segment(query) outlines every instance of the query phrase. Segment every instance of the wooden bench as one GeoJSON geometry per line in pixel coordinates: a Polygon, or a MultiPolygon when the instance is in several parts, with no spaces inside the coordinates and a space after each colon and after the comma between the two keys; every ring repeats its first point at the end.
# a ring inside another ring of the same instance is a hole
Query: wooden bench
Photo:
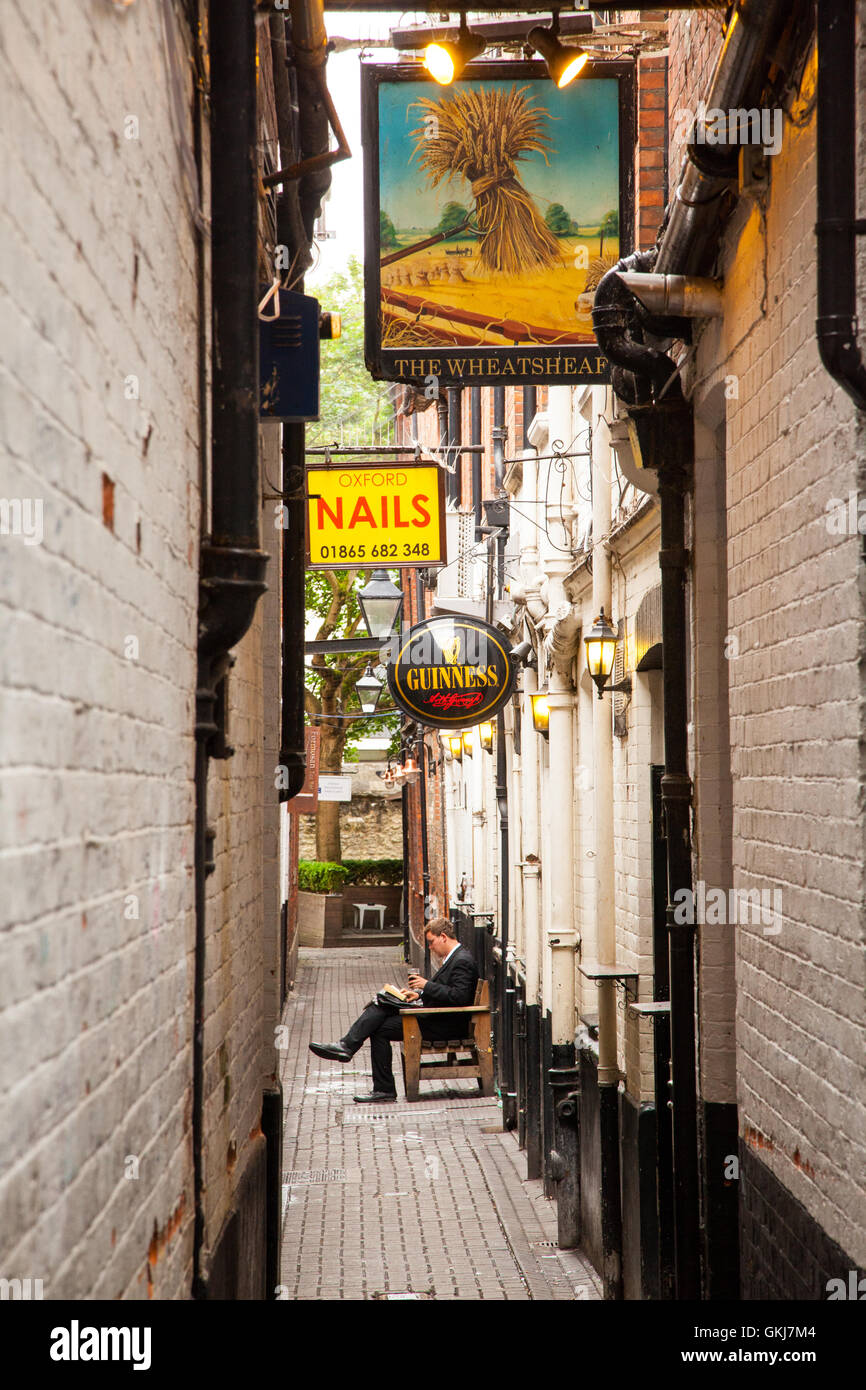
{"type": "Polygon", "coordinates": [[[419,1086],[421,1078],[476,1078],[482,1095],[491,1097],[494,1093],[490,1019],[489,985],[486,980],[478,980],[474,1005],[458,1007],[442,1007],[400,1010],[403,1023],[402,1063],[406,1097],[409,1102],[419,1100],[419,1086]],[[454,1037],[446,1040],[428,1040],[423,1037],[418,1019],[437,1015],[449,1015],[455,1018],[454,1037]],[[446,1062],[422,1061],[424,1054],[447,1054],[446,1062]],[[470,1052],[468,1060],[457,1062],[458,1052],[470,1052]]]}

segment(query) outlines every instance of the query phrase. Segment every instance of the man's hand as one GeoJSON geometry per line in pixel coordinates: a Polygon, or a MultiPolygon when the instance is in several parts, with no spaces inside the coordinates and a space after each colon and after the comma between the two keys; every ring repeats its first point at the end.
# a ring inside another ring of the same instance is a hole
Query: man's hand
{"type": "Polygon", "coordinates": [[[419,992],[422,990],[427,983],[427,980],[416,973],[409,973],[409,983],[412,989],[419,992]]]}
{"type": "Polygon", "coordinates": [[[407,1002],[412,1002],[420,997],[418,992],[411,990],[407,990],[403,992],[407,1002]]]}

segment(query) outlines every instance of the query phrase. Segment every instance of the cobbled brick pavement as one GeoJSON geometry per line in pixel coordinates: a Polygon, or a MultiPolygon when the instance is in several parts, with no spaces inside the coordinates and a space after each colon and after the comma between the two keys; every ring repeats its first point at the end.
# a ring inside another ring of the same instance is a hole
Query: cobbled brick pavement
{"type": "Polygon", "coordinates": [[[525,1162],[514,1135],[502,1131],[499,1099],[480,1097],[474,1081],[422,1081],[421,1101],[411,1104],[404,1099],[398,1045],[393,1049],[399,1101],[380,1107],[354,1104],[353,1094],[371,1090],[368,1045],[345,1065],[316,1058],[308,1049],[309,1040],[337,1040],[380,986],[406,981],[401,951],[391,948],[301,950],[296,986],[287,1002],[283,1020],[287,1029],[282,1071],[285,1105],[281,1296],[291,1300],[423,1299],[436,1300],[599,1300],[602,1288],[594,1269],[579,1252],[557,1250],[555,1204],[544,1198],[541,1182],[524,1180],[525,1162]]]}

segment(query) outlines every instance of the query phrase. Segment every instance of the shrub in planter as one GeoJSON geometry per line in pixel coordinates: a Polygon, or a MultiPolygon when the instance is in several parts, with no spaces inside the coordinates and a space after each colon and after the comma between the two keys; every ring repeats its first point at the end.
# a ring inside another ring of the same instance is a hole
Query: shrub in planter
{"type": "Polygon", "coordinates": [[[349,871],[345,866],[329,861],[302,861],[298,865],[298,886],[300,891],[324,894],[341,893],[349,871]]]}
{"type": "Polygon", "coordinates": [[[346,859],[343,863],[348,875],[345,883],[357,886],[366,885],[370,886],[397,885],[402,884],[404,867],[402,859],[346,859]]]}

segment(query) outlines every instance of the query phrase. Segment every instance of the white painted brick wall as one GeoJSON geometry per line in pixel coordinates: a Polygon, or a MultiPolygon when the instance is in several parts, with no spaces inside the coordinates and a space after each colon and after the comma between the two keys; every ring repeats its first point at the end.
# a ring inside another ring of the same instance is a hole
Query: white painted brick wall
{"type": "MultiPolygon", "coordinates": [[[[52,8],[50,20],[22,0],[7,0],[0,18],[0,139],[4,151],[0,205],[0,498],[38,497],[44,504],[44,543],[30,546],[19,536],[0,536],[0,857],[4,890],[0,906],[0,1277],[43,1277],[46,1298],[183,1298],[189,1296],[192,1251],[191,1044],[194,923],[193,784],[199,517],[198,313],[195,241],[172,123],[161,6],[139,4],[124,13],[105,3],[52,8]],[[114,485],[113,529],[103,519],[104,474],[114,485]],[[125,139],[124,120],[139,119],[139,139],[125,139]],[[140,399],[126,399],[124,381],[137,376],[140,399]],[[124,1176],[129,1155],[140,1163],[137,1180],[124,1176]],[[124,655],[128,636],[139,641],[137,660],[124,655]]],[[[214,1242],[257,1136],[263,1077],[274,1065],[263,1049],[262,832],[264,806],[262,644],[279,653],[274,613],[264,639],[261,612],[237,654],[232,691],[234,763],[212,765],[209,812],[216,829],[217,872],[209,881],[206,1094],[208,1241],[214,1242]]],[[[177,21],[183,79],[189,81],[188,36],[177,21]]]]}
{"type": "MultiPolygon", "coordinates": [[[[828,535],[824,503],[864,484],[863,420],[820,363],[815,342],[815,118],[801,128],[786,123],[782,153],[772,160],[772,182],[765,237],[756,213],[740,217],[728,235],[725,255],[727,372],[739,376],[739,399],[728,401],[729,631],[739,639],[741,655],[729,663],[734,812],[734,884],[781,890],[782,930],[767,935],[760,924],[735,927],[737,963],[737,1084],[741,1129],[773,1171],[855,1261],[866,1259],[866,1127],[863,1108],[864,1007],[863,740],[863,587],[860,537],[828,535]]],[[[699,359],[704,373],[713,371],[713,342],[709,337],[699,359]]]]}

